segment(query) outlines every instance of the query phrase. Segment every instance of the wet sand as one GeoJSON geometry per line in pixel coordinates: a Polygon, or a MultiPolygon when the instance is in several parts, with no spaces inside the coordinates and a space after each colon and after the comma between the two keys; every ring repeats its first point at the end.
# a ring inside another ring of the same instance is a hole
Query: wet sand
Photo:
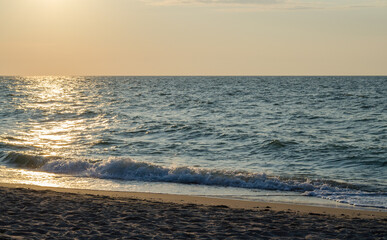
{"type": "Polygon", "coordinates": [[[8,184],[0,183],[0,239],[196,239],[339,239],[387,239],[387,212],[317,207],[299,205],[243,201],[178,195],[97,191],[55,188],[8,184]]]}

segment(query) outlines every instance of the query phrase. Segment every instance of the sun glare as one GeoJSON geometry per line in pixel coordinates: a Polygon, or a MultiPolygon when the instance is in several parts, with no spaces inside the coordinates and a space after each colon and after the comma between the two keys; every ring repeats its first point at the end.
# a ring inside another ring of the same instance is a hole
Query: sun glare
{"type": "MultiPolygon", "coordinates": [[[[42,114],[46,117],[43,121],[34,121],[32,114],[31,117],[31,122],[23,127],[20,132],[13,134],[20,135],[20,138],[7,139],[8,143],[16,145],[27,145],[31,146],[31,154],[34,154],[34,151],[39,151],[39,155],[50,156],[62,156],[67,154],[71,154],[73,143],[77,141],[88,126],[87,119],[83,119],[78,118],[78,113],[74,113],[74,107],[83,105],[79,101],[78,97],[79,95],[78,90],[74,84],[77,80],[73,78],[55,77],[30,77],[23,79],[23,83],[28,87],[28,95],[25,101],[22,102],[16,107],[22,110],[28,109],[34,112],[42,114]]],[[[86,110],[81,108],[79,114],[86,110]]]]}

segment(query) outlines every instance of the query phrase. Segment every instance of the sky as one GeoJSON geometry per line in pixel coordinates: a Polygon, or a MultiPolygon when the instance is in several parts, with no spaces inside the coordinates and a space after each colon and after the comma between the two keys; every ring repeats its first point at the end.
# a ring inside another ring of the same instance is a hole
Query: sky
{"type": "Polygon", "coordinates": [[[127,0],[0,0],[0,75],[387,75],[387,0],[127,0]]]}

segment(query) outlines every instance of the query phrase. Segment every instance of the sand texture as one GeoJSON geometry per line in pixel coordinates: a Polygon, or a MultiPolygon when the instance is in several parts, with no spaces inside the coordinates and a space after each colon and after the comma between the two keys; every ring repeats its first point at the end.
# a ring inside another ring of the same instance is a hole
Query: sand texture
{"type": "MultiPolygon", "coordinates": [[[[144,195],[131,197],[111,194],[97,194],[97,192],[80,191],[81,194],[63,190],[56,191],[16,186],[9,187],[2,184],[0,188],[0,239],[366,239],[387,239],[387,217],[385,212],[363,213],[356,211],[336,214],[325,214],[314,211],[300,211],[291,207],[286,210],[278,210],[275,205],[262,203],[253,207],[233,207],[231,202],[209,199],[209,204],[194,204],[180,199],[180,203],[163,199],[159,201],[154,196],[144,195]]],[[[237,205],[239,201],[230,201],[237,205]]],[[[192,198],[191,202],[199,201],[192,198]]]]}

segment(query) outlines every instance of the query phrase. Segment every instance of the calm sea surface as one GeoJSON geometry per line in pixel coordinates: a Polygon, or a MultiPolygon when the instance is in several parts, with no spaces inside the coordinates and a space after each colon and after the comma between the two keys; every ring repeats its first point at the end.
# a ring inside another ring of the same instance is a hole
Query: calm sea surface
{"type": "Polygon", "coordinates": [[[266,199],[295,202],[310,201],[322,201],[387,209],[387,77],[10,77],[2,76],[0,82],[0,181],[5,182],[79,188],[193,194],[259,200],[266,199]]]}

